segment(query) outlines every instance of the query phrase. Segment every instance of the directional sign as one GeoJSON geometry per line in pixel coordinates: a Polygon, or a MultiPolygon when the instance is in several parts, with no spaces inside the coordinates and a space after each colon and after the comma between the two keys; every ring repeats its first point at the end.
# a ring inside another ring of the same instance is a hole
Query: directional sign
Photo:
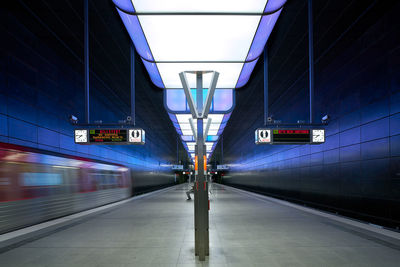
{"type": "Polygon", "coordinates": [[[139,129],[139,128],[137,129],[129,129],[128,133],[129,135],[129,143],[140,144],[144,144],[145,142],[145,131],[143,129],[139,129]]]}
{"type": "Polygon", "coordinates": [[[172,170],[183,170],[183,167],[185,166],[181,165],[173,165],[172,168],[172,170]]]}
{"type": "Polygon", "coordinates": [[[258,144],[320,144],[325,142],[325,129],[300,129],[302,128],[293,129],[281,128],[267,129],[260,128],[255,131],[255,143],[258,144]]]}
{"type": "Polygon", "coordinates": [[[270,143],[271,141],[271,130],[269,129],[257,129],[255,133],[256,143],[256,144],[263,143],[270,143]]]}
{"type": "Polygon", "coordinates": [[[132,129],[76,129],[74,133],[75,139],[75,143],[80,144],[108,144],[106,145],[115,144],[123,145],[130,144],[136,144],[141,145],[145,144],[145,130],[138,128],[132,129]]]}

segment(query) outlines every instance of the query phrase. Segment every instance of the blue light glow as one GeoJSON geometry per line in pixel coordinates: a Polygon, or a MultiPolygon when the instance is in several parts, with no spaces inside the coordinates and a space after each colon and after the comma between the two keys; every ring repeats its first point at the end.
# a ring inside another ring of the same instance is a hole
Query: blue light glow
{"type": "Polygon", "coordinates": [[[281,10],[277,12],[270,15],[264,16],[262,18],[258,28],[252,44],[247,57],[245,61],[251,61],[257,59],[261,54],[262,53],[270,34],[272,31],[279,16],[281,12],[281,10]]]}
{"type": "Polygon", "coordinates": [[[258,60],[259,59],[254,60],[254,61],[247,63],[244,64],[240,75],[238,81],[236,85],[236,88],[240,88],[244,86],[248,81],[253,70],[258,60]]]}
{"type": "Polygon", "coordinates": [[[135,10],[132,4],[131,0],[113,0],[114,4],[120,8],[126,11],[131,12],[135,12],[135,10]]]}
{"type": "Polygon", "coordinates": [[[173,123],[178,123],[176,115],[172,114],[173,113],[168,113],[168,114],[170,118],[173,123]]]}
{"type": "Polygon", "coordinates": [[[117,9],[118,12],[131,38],[134,44],[137,51],[142,58],[150,61],[154,61],[154,59],[151,52],[145,37],[139,21],[136,15],[130,15],[121,11],[121,10],[117,9]]]}
{"type": "MultiPolygon", "coordinates": [[[[234,89],[216,89],[214,95],[210,109],[210,114],[217,113],[224,113],[228,112],[232,110],[234,105],[234,89]]],[[[177,113],[190,113],[190,109],[189,109],[183,89],[169,89],[164,91],[165,97],[165,103],[167,111],[177,113]]],[[[203,99],[205,103],[208,89],[203,89],[203,99]]],[[[195,100],[195,89],[191,89],[194,98],[195,100]]]]}
{"type": "Polygon", "coordinates": [[[183,111],[187,111],[187,103],[185,94],[183,89],[170,89],[165,91],[165,94],[167,106],[171,111],[176,111],[178,112],[183,111]]]}
{"type": "Polygon", "coordinates": [[[142,59],[143,62],[148,72],[153,83],[157,86],[161,88],[164,88],[164,85],[157,67],[156,64],[157,63],[152,63],[142,59]]]}
{"type": "MultiPolygon", "coordinates": [[[[188,22],[187,25],[182,25],[182,18],[175,15],[165,14],[161,16],[156,15],[148,16],[138,16],[125,13],[121,10],[129,12],[143,12],[142,8],[150,10],[157,10],[162,13],[171,8],[170,4],[161,2],[156,5],[143,2],[135,2],[136,10],[130,0],[112,0],[119,7],[118,12],[139,54],[142,58],[153,83],[160,88],[180,88],[178,73],[185,70],[213,70],[221,73],[218,88],[240,88],[246,84],[277,20],[286,1],[287,0],[271,0],[267,1],[263,12],[276,12],[269,15],[256,17],[252,16],[246,16],[244,11],[243,16],[238,17],[226,16],[220,18],[212,16],[216,21],[212,23],[197,16],[188,16],[184,22],[188,22]],[[175,27],[187,27],[188,33],[193,34],[190,29],[197,27],[203,31],[200,35],[213,36],[221,41],[213,45],[205,44],[195,49],[196,44],[189,46],[182,46],[183,40],[181,35],[176,35],[175,27]],[[231,27],[240,32],[233,43],[231,34],[220,34],[222,28],[228,31],[231,27]],[[163,42],[167,37],[172,37],[167,43],[163,42]]],[[[206,3],[192,5],[189,3],[185,3],[194,9],[199,8],[213,8],[214,4],[210,6],[206,3]]],[[[183,112],[183,106],[175,103],[171,110],[178,110],[183,112]]],[[[176,10],[184,11],[182,4],[178,0],[176,10]]],[[[225,7],[221,2],[219,8],[229,10],[230,6],[225,7]]],[[[259,9],[262,5],[257,4],[251,8],[259,9]]],[[[236,8],[245,3],[235,3],[236,8]]],[[[246,2],[247,6],[251,4],[246,2]]]]}
{"type": "Polygon", "coordinates": [[[267,5],[264,11],[265,12],[272,12],[281,8],[286,2],[286,0],[276,0],[274,1],[268,1],[267,5]]]}
{"type": "Polygon", "coordinates": [[[233,102],[234,104],[233,97],[234,91],[231,89],[220,89],[215,91],[213,99],[213,103],[212,107],[214,112],[219,112],[228,111],[233,108],[233,102]]]}
{"type": "Polygon", "coordinates": [[[182,135],[181,138],[183,141],[188,142],[194,142],[194,137],[192,136],[188,136],[182,135]]]}
{"type": "MultiPolygon", "coordinates": [[[[184,90],[180,89],[179,72],[193,70],[213,70],[221,73],[210,109],[211,124],[206,139],[207,143],[207,153],[213,151],[226,125],[234,106],[234,89],[221,89],[225,88],[241,88],[249,81],[251,74],[279,16],[286,0],[276,0],[249,2],[244,1],[227,5],[221,2],[211,5],[207,3],[182,3],[178,1],[167,3],[162,1],[150,2],[134,2],[135,8],[130,0],[112,0],[119,8],[128,12],[156,10],[161,13],[167,12],[173,5],[177,12],[184,11],[189,7],[200,12],[202,8],[211,9],[219,8],[223,10],[229,10],[234,6],[240,12],[245,12],[244,7],[253,9],[258,12],[276,12],[269,15],[253,17],[244,15],[239,17],[227,16],[219,18],[214,16],[205,20],[200,17],[190,16],[184,20],[178,16],[169,14],[145,16],[138,16],[127,14],[120,10],[118,12],[146,68],[153,83],[160,88],[168,88],[164,93],[164,104],[176,130],[181,137],[184,146],[187,151],[193,151],[194,136],[189,121],[191,117],[184,90]],[[192,44],[192,46],[182,46],[185,35],[176,34],[175,28],[183,28],[192,35],[191,28],[199,29],[195,34],[202,36],[211,36],[219,41],[214,44],[192,44]],[[230,34],[229,29],[234,29],[235,35],[230,34]],[[221,34],[222,28],[225,34],[221,34]],[[189,147],[187,142],[192,143],[189,147]]],[[[203,89],[203,104],[206,100],[208,89],[203,89]]],[[[191,88],[192,97],[196,100],[196,90],[191,88]]],[[[193,88],[193,80],[188,83],[193,88]]]]}
{"type": "Polygon", "coordinates": [[[219,138],[219,136],[215,135],[208,135],[206,139],[206,142],[214,142],[218,140],[219,138]]]}

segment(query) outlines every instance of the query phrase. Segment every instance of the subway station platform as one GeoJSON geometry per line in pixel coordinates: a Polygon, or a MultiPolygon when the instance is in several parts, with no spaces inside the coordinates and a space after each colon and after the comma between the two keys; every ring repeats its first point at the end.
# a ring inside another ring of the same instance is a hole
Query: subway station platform
{"type": "Polygon", "coordinates": [[[381,229],[371,233],[367,228],[372,226],[365,225],[364,229],[342,222],[340,217],[328,215],[323,216],[280,201],[275,201],[262,196],[231,188],[214,184],[212,186],[210,218],[210,255],[205,262],[199,262],[194,255],[193,200],[187,202],[185,193],[188,184],[177,186],[114,206],[97,215],[85,218],[35,239],[21,243],[17,246],[3,251],[0,255],[0,266],[168,266],[399,266],[400,258],[400,249],[399,234],[394,232],[392,238],[389,231],[381,229]]]}

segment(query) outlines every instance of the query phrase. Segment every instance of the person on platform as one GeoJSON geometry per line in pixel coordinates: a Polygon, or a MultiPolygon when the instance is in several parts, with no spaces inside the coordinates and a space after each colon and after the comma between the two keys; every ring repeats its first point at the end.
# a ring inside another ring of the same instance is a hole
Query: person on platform
{"type": "Polygon", "coordinates": [[[193,184],[190,190],[186,191],[187,199],[187,200],[191,200],[191,198],[190,194],[193,193],[194,193],[194,184],[193,184]]]}

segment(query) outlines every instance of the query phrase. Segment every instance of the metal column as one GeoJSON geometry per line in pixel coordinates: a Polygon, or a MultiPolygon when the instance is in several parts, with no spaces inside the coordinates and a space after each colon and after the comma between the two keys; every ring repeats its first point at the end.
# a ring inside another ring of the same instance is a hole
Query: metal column
{"type": "Polygon", "coordinates": [[[136,122],[135,113],[135,52],[133,44],[131,42],[130,51],[130,71],[131,77],[130,81],[131,91],[131,119],[134,126],[135,126],[136,122]]]}
{"type": "Polygon", "coordinates": [[[89,124],[90,122],[90,100],[89,81],[89,14],[88,9],[89,11],[89,5],[88,0],[84,0],[84,68],[85,90],[85,111],[86,123],[89,124]]]}
{"type": "Polygon", "coordinates": [[[205,256],[209,255],[209,234],[208,193],[208,184],[204,172],[206,163],[204,157],[206,154],[205,138],[203,126],[204,119],[207,119],[212,99],[214,94],[218,79],[220,73],[213,71],[190,71],[186,72],[182,72],[179,74],[190,109],[192,116],[189,121],[196,143],[195,150],[197,161],[197,176],[195,181],[194,200],[194,205],[195,243],[195,255],[198,255],[200,261],[205,261],[205,256]],[[196,74],[196,103],[194,102],[185,73],[196,74]],[[203,75],[206,73],[212,73],[212,77],[204,107],[203,106],[203,75]],[[195,130],[194,119],[197,119],[197,133],[195,130]]]}
{"type": "Polygon", "coordinates": [[[177,135],[176,140],[176,164],[179,165],[179,138],[177,135]]]}
{"type": "Polygon", "coordinates": [[[314,87],[314,65],[313,34],[313,26],[312,5],[312,0],[308,0],[308,26],[309,48],[309,105],[310,103],[309,118],[310,124],[314,123],[313,122],[313,109],[314,87]]]}
{"type": "Polygon", "coordinates": [[[268,108],[268,81],[269,83],[268,76],[268,50],[267,46],[265,46],[264,53],[264,126],[266,126],[269,113],[268,108]]]}
{"type": "Polygon", "coordinates": [[[223,134],[221,134],[221,163],[220,163],[222,166],[223,162],[223,134]]]}
{"type": "MultiPolygon", "coordinates": [[[[205,151],[203,129],[203,118],[200,116],[197,120],[197,137],[196,150],[198,162],[198,173],[196,182],[195,197],[195,254],[199,256],[200,261],[205,261],[205,256],[209,254],[209,229],[208,220],[209,222],[208,213],[208,185],[204,173],[204,159],[205,151]]],[[[196,103],[198,113],[203,112],[203,85],[202,72],[196,72],[196,103]]]]}

